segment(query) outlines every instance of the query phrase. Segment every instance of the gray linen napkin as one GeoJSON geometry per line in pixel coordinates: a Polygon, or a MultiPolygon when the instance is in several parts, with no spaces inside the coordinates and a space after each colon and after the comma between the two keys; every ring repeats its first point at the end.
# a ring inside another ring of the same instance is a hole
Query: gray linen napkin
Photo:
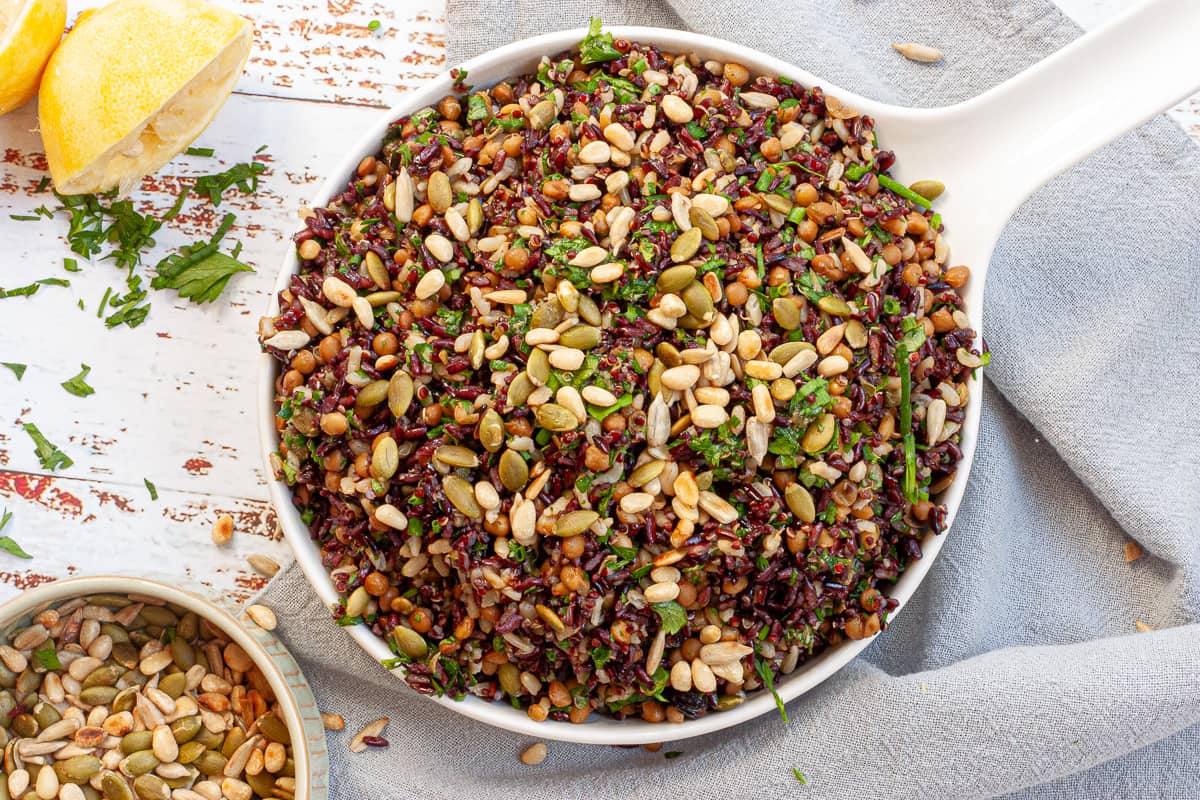
{"type": "MultiPolygon", "coordinates": [[[[1200,372],[1200,290],[1192,272],[1200,265],[1199,152],[1173,124],[1161,117],[1103,150],[1035,195],[1012,220],[992,261],[984,315],[993,356],[977,458],[966,498],[939,561],[904,612],[858,661],[789,707],[790,725],[771,715],[719,734],[665,746],[682,756],[555,743],[542,767],[524,767],[515,758],[529,740],[467,720],[417,697],[359,651],[329,617],[294,566],[272,581],[265,598],[280,614],[282,636],[301,661],[323,708],[347,715],[347,733],[330,735],[335,798],[755,797],[966,798],[1197,798],[1200,794],[1200,457],[1192,414],[1200,372]],[[390,749],[351,756],[345,742],[362,723],[390,715],[390,749]],[[1122,545],[1134,538],[1148,554],[1131,565],[1122,559],[1122,545]],[[1134,635],[1135,619],[1162,630],[1134,635]]],[[[865,0],[601,2],[450,0],[450,64],[511,40],[558,28],[584,26],[590,13],[608,22],[677,26],[729,38],[788,59],[850,90],[891,102],[929,106],[971,97],[1059,48],[1080,32],[1045,0],[889,3],[865,0]],[[900,60],[887,45],[910,40],[937,44],[949,58],[934,69],[900,60]]]]}

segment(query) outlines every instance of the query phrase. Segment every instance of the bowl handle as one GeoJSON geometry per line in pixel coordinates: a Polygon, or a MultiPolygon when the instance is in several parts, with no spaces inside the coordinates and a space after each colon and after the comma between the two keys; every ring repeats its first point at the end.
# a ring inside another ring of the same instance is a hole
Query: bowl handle
{"type": "Polygon", "coordinates": [[[1200,89],[1200,0],[1146,0],[995,88],[961,104],[944,109],[964,162],[952,171],[969,178],[970,189],[980,193],[1001,225],[1037,187],[1159,112],[1163,111],[1200,89]]]}

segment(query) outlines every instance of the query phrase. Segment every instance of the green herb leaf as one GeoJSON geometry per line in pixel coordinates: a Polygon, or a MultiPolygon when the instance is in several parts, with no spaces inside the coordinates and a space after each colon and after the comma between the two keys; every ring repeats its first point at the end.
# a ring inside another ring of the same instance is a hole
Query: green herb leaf
{"type": "Polygon", "coordinates": [[[22,426],[35,444],[37,457],[42,468],[51,471],[55,471],[61,468],[70,468],[74,462],[56,446],[49,442],[35,425],[31,423],[26,423],[22,426]]]}
{"type": "Polygon", "coordinates": [[[366,26],[370,31],[374,32],[379,30],[381,26],[381,22],[377,19],[372,19],[366,26]]]}
{"type": "Polygon", "coordinates": [[[621,57],[621,53],[614,47],[612,33],[601,33],[602,23],[600,17],[591,17],[589,23],[588,35],[579,44],[581,64],[592,64],[610,61],[621,57]]]}
{"type": "Polygon", "coordinates": [[[46,670],[53,671],[57,671],[62,669],[62,665],[57,656],[53,640],[48,640],[42,648],[33,652],[33,656],[46,670]]]}
{"type": "Polygon", "coordinates": [[[590,404],[587,405],[587,410],[590,416],[601,422],[609,416],[623,408],[632,404],[634,398],[631,393],[626,393],[619,398],[616,403],[611,406],[605,408],[601,408],[590,404]]]}
{"type": "Polygon", "coordinates": [[[215,152],[213,148],[193,147],[188,147],[185,152],[186,155],[204,157],[212,157],[215,152]]]}
{"type": "Polygon", "coordinates": [[[484,95],[480,94],[473,94],[468,98],[467,121],[476,121],[485,120],[490,117],[490,111],[488,101],[484,95]]]}
{"type": "Polygon", "coordinates": [[[0,362],[0,365],[5,367],[12,371],[18,381],[21,381],[27,368],[27,365],[19,363],[7,362],[0,362]]]}
{"type": "Polygon", "coordinates": [[[85,364],[81,364],[81,372],[60,385],[69,393],[78,397],[85,397],[89,396],[95,392],[94,388],[86,383],[86,378],[92,368],[85,364]]]}
{"type": "Polygon", "coordinates": [[[663,629],[668,635],[675,634],[687,624],[687,613],[680,604],[674,601],[667,601],[653,604],[652,607],[660,618],[663,629]]]}
{"type": "Polygon", "coordinates": [[[601,669],[612,659],[612,652],[608,647],[601,646],[593,648],[590,652],[591,658],[596,669],[601,669]]]}
{"type": "Polygon", "coordinates": [[[147,479],[144,478],[144,483],[150,495],[152,501],[158,501],[158,493],[156,488],[154,484],[147,479]]]}
{"type": "Polygon", "coordinates": [[[69,287],[70,283],[68,280],[59,278],[44,278],[22,287],[6,290],[0,288],[0,299],[21,296],[28,297],[34,295],[43,286],[52,286],[69,287]]]}
{"type": "Polygon", "coordinates": [[[218,252],[219,244],[232,225],[235,218],[233,214],[226,214],[222,224],[208,243],[198,242],[183,248],[177,253],[164,258],[156,267],[158,274],[150,284],[156,289],[175,288],[181,296],[199,303],[215,301],[234,274],[241,272],[253,272],[253,268],[239,261],[235,257],[218,252]]]}
{"type": "Polygon", "coordinates": [[[81,270],[76,259],[72,258],[64,258],[64,269],[68,272],[80,272],[81,270]]]}
{"type": "MultiPolygon", "coordinates": [[[[7,536],[2,536],[0,539],[0,549],[13,555],[25,559],[32,559],[33,557],[22,549],[13,539],[7,536]]],[[[6,509],[2,516],[0,516],[0,532],[4,529],[12,518],[12,512],[6,509]]]]}
{"type": "Polygon", "coordinates": [[[788,723],[789,721],[784,704],[774,685],[774,675],[769,661],[763,658],[756,652],[754,658],[755,669],[765,687],[769,690],[772,695],[783,722],[788,723]]]}
{"type": "Polygon", "coordinates": [[[931,201],[915,192],[892,178],[882,174],[877,175],[879,184],[890,191],[922,208],[927,209],[931,208],[931,201]]]}
{"type": "Polygon", "coordinates": [[[844,173],[845,177],[852,181],[857,181],[871,169],[866,165],[857,163],[852,163],[845,168],[844,173]]]}
{"type": "Polygon", "coordinates": [[[796,779],[802,784],[807,785],[807,781],[804,775],[800,772],[798,768],[793,767],[792,771],[796,779]]]}
{"type": "Polygon", "coordinates": [[[222,172],[198,177],[193,186],[196,193],[207,196],[214,207],[219,206],[223,198],[224,192],[234,185],[244,194],[250,194],[257,190],[260,176],[267,170],[265,163],[253,161],[248,163],[240,163],[222,172]]]}

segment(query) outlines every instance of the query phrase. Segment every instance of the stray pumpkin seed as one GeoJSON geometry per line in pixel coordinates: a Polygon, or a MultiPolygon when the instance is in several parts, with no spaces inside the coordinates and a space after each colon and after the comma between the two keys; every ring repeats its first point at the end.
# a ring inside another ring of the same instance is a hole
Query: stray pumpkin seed
{"type": "Polygon", "coordinates": [[[472,519],[479,519],[482,515],[482,511],[475,497],[473,484],[456,475],[447,475],[443,481],[443,490],[446,496],[458,511],[472,519]]]}
{"type": "Polygon", "coordinates": [[[555,529],[555,535],[564,538],[580,534],[589,529],[593,524],[599,520],[599,514],[592,510],[576,510],[560,516],[556,522],[555,529]]]}
{"type": "Polygon", "coordinates": [[[679,264],[690,259],[698,252],[702,239],[702,233],[700,229],[695,227],[683,233],[675,239],[670,248],[670,257],[674,263],[679,264]]]}
{"type": "Polygon", "coordinates": [[[934,200],[945,192],[945,186],[942,182],[934,180],[923,180],[912,183],[909,187],[910,190],[930,201],[934,200]]]}

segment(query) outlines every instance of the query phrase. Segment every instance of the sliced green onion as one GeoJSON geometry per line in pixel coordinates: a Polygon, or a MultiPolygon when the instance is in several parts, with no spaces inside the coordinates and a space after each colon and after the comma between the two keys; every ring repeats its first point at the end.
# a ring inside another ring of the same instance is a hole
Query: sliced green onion
{"type": "Polygon", "coordinates": [[[921,207],[927,209],[931,208],[931,202],[927,199],[891,178],[885,175],[880,174],[877,177],[881,186],[887,189],[921,207]]]}

